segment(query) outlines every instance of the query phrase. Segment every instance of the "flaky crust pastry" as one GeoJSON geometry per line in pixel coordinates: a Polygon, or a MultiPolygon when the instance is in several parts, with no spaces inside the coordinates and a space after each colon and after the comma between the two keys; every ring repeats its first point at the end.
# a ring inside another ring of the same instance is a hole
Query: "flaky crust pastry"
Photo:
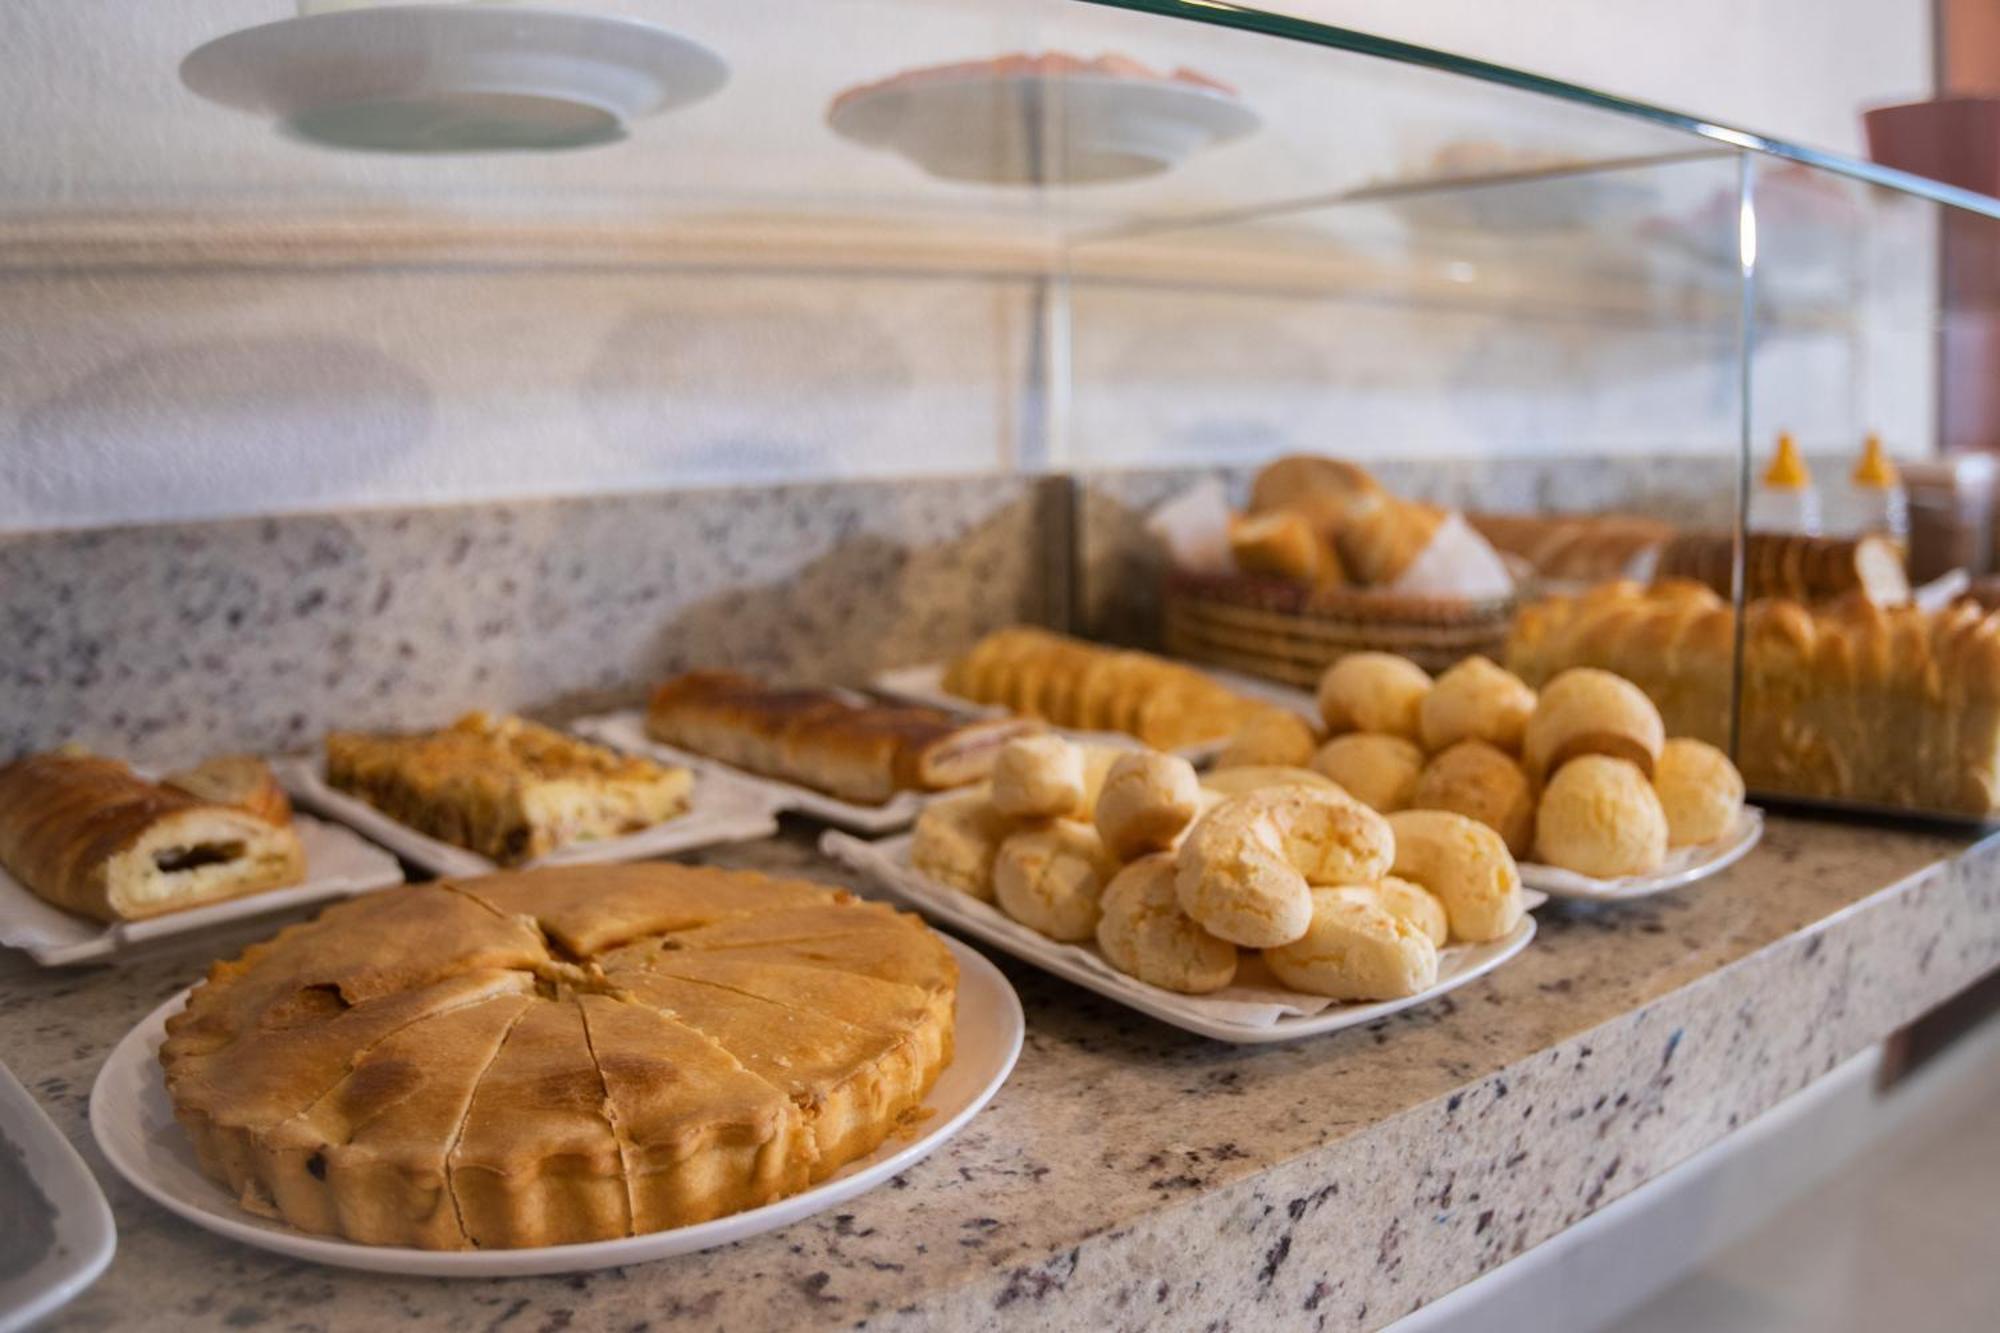
{"type": "Polygon", "coordinates": [[[658,864],[530,872],[416,886],[350,901],[216,966],[172,1020],[160,1054],[170,1096],[205,1171],[233,1191],[246,1208],[310,1231],[368,1243],[440,1249],[508,1248],[610,1239],[703,1221],[786,1197],[872,1151],[918,1106],[952,1055],[958,972],[947,948],[914,918],[829,888],[728,871],[658,864]]]}

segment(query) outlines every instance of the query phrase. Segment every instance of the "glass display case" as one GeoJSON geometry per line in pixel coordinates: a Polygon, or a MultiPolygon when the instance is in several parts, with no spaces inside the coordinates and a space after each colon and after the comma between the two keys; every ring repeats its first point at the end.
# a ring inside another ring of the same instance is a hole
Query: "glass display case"
{"type": "MultiPolygon", "coordinates": [[[[1,88],[0,263],[10,317],[0,385],[13,425],[0,470],[0,530],[52,534],[281,515],[684,491],[721,512],[773,486],[833,513],[843,486],[1026,505],[1006,611],[1305,685],[1339,652],[1389,646],[1436,665],[1481,650],[1539,682],[1572,665],[1608,666],[1649,689],[1675,732],[1733,747],[1755,790],[1986,818],[2000,806],[2000,742],[1982,654],[1992,630],[1946,581],[1909,611],[1905,586],[1986,573],[1989,555],[1926,490],[1978,436],[2000,201],[1515,70],[1209,0],[838,0],[630,0],[537,7],[227,0],[130,7],[90,0],[12,5],[0,19],[11,75],[1,88]],[[1450,542],[1414,576],[1393,557],[1327,591],[1231,567],[1218,534],[1262,464],[1295,453],[1353,461],[1450,542]],[[1779,433],[1790,433],[1821,495],[1820,520],[1752,518],[1779,433]],[[1871,433],[1910,482],[1913,526],[1893,533],[1849,475],[1871,433]],[[1783,523],[1820,530],[1817,543],[1749,535],[1783,523]]],[[[553,663],[522,676],[520,707],[637,678],[662,659],[656,633],[575,671],[553,663]]],[[[67,734],[79,716],[44,702],[5,734],[22,748],[67,734]]],[[[851,678],[894,663],[856,648],[814,659],[851,678]]],[[[577,562],[684,559],[606,539],[577,562]]],[[[158,681],[199,669],[159,643],[158,681]]],[[[312,715],[257,738],[297,739],[326,720],[312,715]]],[[[707,619],[725,655],[760,651],[707,619]]],[[[888,580],[883,597],[953,596],[888,580]]],[[[867,633],[830,618],[821,637],[867,633]]]]}

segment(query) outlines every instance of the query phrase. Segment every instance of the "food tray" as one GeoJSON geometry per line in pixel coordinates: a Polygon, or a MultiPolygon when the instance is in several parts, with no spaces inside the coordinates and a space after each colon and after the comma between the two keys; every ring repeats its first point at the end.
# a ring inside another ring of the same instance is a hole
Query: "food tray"
{"type": "Polygon", "coordinates": [[[1520,863],[1519,870],[1523,884],[1555,898],[1597,901],[1625,901],[1683,888],[1720,873],[1746,856],[1760,841],[1764,826],[1763,811],[1746,805],[1728,834],[1714,841],[1671,851],[1661,869],[1651,874],[1607,880],[1587,876],[1574,871],[1536,863],[1520,863]]]}
{"type": "MultiPolygon", "coordinates": [[[[1525,913],[1516,929],[1501,940],[1479,945],[1453,945],[1441,950],[1438,983],[1414,997],[1371,1003],[1342,1003],[1281,988],[1274,980],[1239,977],[1235,985],[1209,996],[1187,996],[1156,987],[1114,970],[1094,946],[1056,942],[1006,916],[995,906],[936,883],[912,868],[909,858],[911,834],[872,843],[830,830],[820,842],[823,853],[870,878],[924,915],[1162,1022],[1221,1041],[1244,1044],[1279,1042],[1337,1031],[1370,1022],[1435,999],[1492,971],[1527,947],[1535,932],[1534,917],[1525,913]]],[[[1541,895],[1529,892],[1528,906],[1540,906],[1541,895]]]]}
{"type": "Polygon", "coordinates": [[[22,949],[44,967],[66,966],[110,958],[139,944],[187,934],[250,917],[403,884],[405,874],[395,858],[349,830],[300,813],[293,818],[306,854],[307,878],[299,884],[135,922],[108,925],[64,911],[38,897],[0,868],[0,943],[22,949]]]}
{"type": "MultiPolygon", "coordinates": [[[[725,775],[711,771],[696,773],[691,805],[681,814],[633,834],[603,840],[570,844],[516,868],[569,864],[597,864],[644,859],[715,845],[763,838],[777,831],[776,808],[767,795],[725,775]]],[[[417,865],[437,875],[474,876],[496,872],[500,867],[485,856],[431,837],[397,821],[363,801],[326,784],[317,761],[296,756],[272,764],[282,784],[299,802],[362,832],[417,865]]]]}

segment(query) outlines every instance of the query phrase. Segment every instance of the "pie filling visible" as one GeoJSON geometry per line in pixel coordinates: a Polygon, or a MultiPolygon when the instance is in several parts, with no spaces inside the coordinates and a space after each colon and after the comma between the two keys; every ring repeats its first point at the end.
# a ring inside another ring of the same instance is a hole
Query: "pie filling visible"
{"type": "Polygon", "coordinates": [[[957,981],[948,951],[919,921],[827,888],[723,870],[654,864],[542,871],[395,890],[350,902],[216,967],[172,1021],[161,1054],[171,1096],[204,1167],[251,1207],[310,1231],[376,1244],[499,1248],[599,1240],[698,1222],[785,1197],[868,1153],[916,1109],[950,1056],[957,981]]]}

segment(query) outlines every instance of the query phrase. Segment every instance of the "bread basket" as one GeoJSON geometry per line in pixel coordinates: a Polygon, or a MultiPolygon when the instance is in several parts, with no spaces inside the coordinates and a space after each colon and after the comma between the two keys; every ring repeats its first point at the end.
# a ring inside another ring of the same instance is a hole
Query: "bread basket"
{"type": "Polygon", "coordinates": [[[1516,603],[1516,598],[1468,599],[1423,597],[1376,590],[1317,588],[1286,580],[1233,573],[1207,574],[1177,570],[1167,573],[1163,598],[1164,646],[1170,655],[1249,673],[1310,690],[1329,664],[1348,653],[1379,650],[1404,655],[1434,673],[1473,653],[1499,656],[1516,603]]]}

